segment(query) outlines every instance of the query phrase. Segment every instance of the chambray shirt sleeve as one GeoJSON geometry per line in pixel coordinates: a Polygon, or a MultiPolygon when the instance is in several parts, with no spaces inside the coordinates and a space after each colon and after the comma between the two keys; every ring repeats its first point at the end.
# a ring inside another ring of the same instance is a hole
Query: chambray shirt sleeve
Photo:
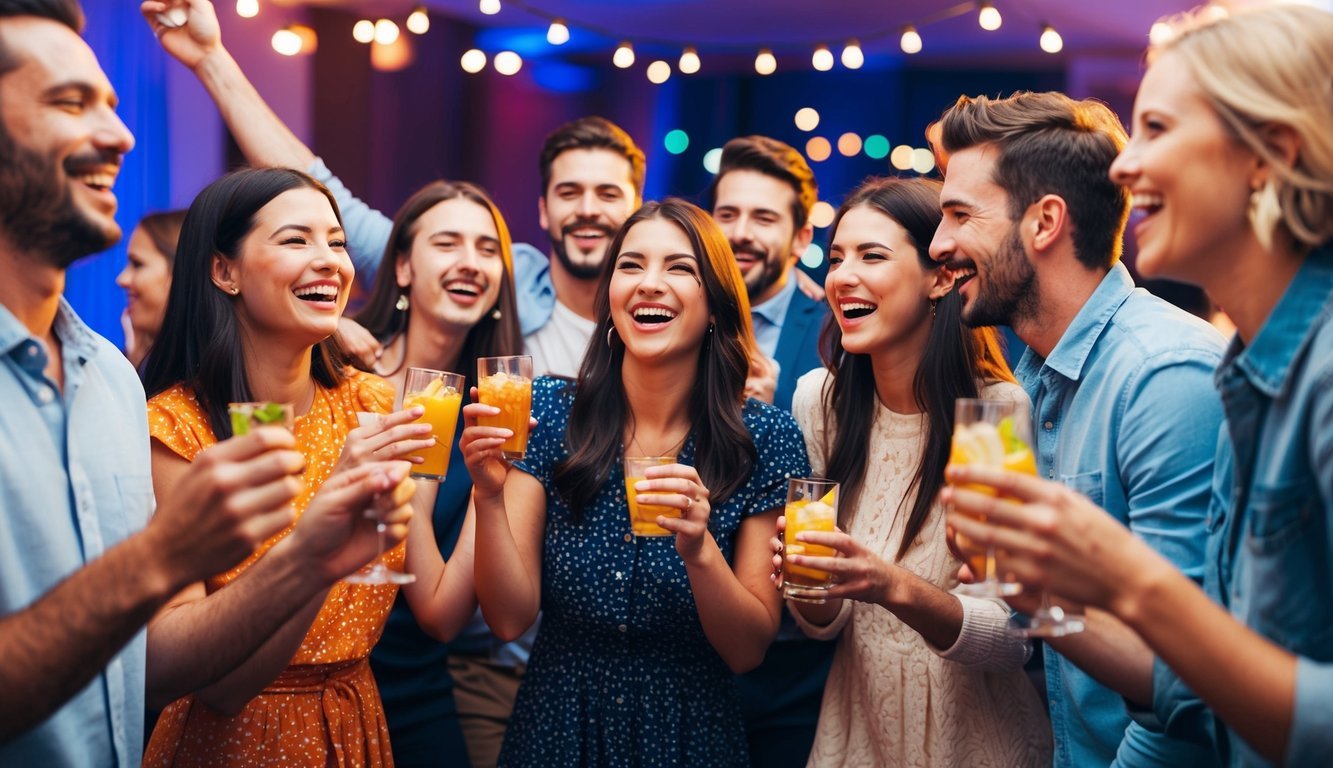
{"type": "Polygon", "coordinates": [[[357,197],[330,171],[321,158],[316,158],[307,170],[315,178],[325,185],[334,196],[342,216],[348,242],[347,249],[355,267],[357,277],[367,289],[373,285],[375,275],[384,254],[392,228],[392,220],[357,197]]]}
{"type": "Polygon", "coordinates": [[[1125,388],[1117,456],[1128,509],[1128,524],[1131,530],[1195,581],[1201,583],[1207,534],[1206,522],[1213,477],[1213,463],[1223,414],[1220,397],[1213,386],[1212,373],[1220,359],[1220,350],[1179,349],[1153,356],[1142,367],[1135,386],[1125,388]]]}

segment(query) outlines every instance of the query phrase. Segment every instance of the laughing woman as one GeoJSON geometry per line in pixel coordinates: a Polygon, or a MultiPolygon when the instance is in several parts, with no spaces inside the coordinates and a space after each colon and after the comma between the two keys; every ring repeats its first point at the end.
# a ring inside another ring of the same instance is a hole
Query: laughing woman
{"type": "Polygon", "coordinates": [[[705,213],[681,200],[643,205],[626,223],[611,246],[597,305],[599,342],[590,347],[576,384],[541,378],[534,387],[534,415],[538,420],[524,460],[510,469],[499,457],[506,430],[474,425],[487,406],[467,405],[463,446],[475,485],[477,520],[477,595],[488,623],[500,637],[515,637],[532,625],[540,608],[542,621],[500,758],[500,765],[749,765],[732,673],[757,666],[777,629],[780,601],[769,580],[768,541],[785,498],[787,478],[808,472],[801,437],[790,415],[742,396],[753,342],[744,285],[723,235],[705,213]],[[657,519],[672,535],[650,539],[631,535],[622,467],[624,455],[677,455],[677,463],[652,469],[637,486],[640,501],[678,508],[683,517],[657,519]]]}

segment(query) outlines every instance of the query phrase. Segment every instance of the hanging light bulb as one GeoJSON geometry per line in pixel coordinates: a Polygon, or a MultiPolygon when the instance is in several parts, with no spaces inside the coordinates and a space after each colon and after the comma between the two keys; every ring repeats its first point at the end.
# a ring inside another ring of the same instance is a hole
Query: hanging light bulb
{"type": "Polygon", "coordinates": [[[479,0],[479,8],[480,12],[486,15],[494,15],[499,13],[501,9],[501,4],[500,0],[479,0]]]}
{"type": "Polygon", "coordinates": [[[430,23],[428,14],[424,6],[417,6],[408,17],[405,24],[408,30],[414,34],[419,35],[424,35],[429,31],[430,23]]]}
{"type": "Polygon", "coordinates": [[[400,30],[396,23],[388,19],[380,19],[375,22],[374,37],[374,41],[381,45],[390,45],[397,41],[400,35],[400,30]]]}
{"type": "Polygon", "coordinates": [[[520,71],[523,62],[519,54],[513,51],[499,51],[494,58],[494,66],[496,71],[501,74],[507,76],[511,76],[520,71]]]}
{"type": "Polygon", "coordinates": [[[915,54],[920,52],[923,47],[922,39],[913,25],[907,25],[903,30],[900,41],[901,50],[905,53],[910,54],[915,54]]]}
{"type": "Polygon", "coordinates": [[[855,70],[860,68],[864,63],[864,55],[857,39],[852,39],[847,42],[842,51],[841,56],[841,61],[844,67],[855,70]]]}
{"type": "Polygon", "coordinates": [[[670,64],[663,60],[655,60],[647,68],[647,77],[649,81],[655,84],[660,84],[664,83],[669,79],[671,72],[670,64]]]}
{"type": "Polygon", "coordinates": [[[777,65],[776,59],[771,49],[765,48],[760,50],[756,57],[754,66],[757,73],[761,75],[768,75],[772,74],[776,71],[777,65]]]}
{"type": "Polygon", "coordinates": [[[701,67],[701,61],[695,47],[686,47],[681,56],[678,63],[678,68],[681,73],[687,75],[697,73],[701,67]]]}
{"type": "Polygon", "coordinates": [[[460,63],[463,70],[468,73],[474,74],[479,72],[485,68],[487,61],[487,56],[483,51],[473,48],[465,52],[460,59],[460,63]]]}
{"type": "Polygon", "coordinates": [[[237,15],[243,18],[253,18],[259,14],[259,5],[258,0],[237,0],[236,7],[236,11],[237,15]]]}
{"type": "Polygon", "coordinates": [[[999,12],[989,0],[982,0],[979,7],[978,23],[983,30],[990,31],[996,31],[1002,26],[1002,18],[999,12]]]}
{"type": "Polygon", "coordinates": [[[353,39],[360,43],[367,44],[373,42],[375,35],[375,26],[374,22],[368,19],[363,19],[356,22],[353,28],[353,39]]]}
{"type": "Polygon", "coordinates": [[[562,45],[570,40],[570,33],[568,28],[564,21],[560,19],[555,19],[551,23],[548,29],[546,37],[547,41],[552,45],[562,45]]]}
{"type": "Polygon", "coordinates": [[[613,55],[613,63],[617,68],[626,69],[633,65],[635,59],[635,55],[630,41],[622,41],[613,55]]]}
{"type": "Polygon", "coordinates": [[[289,27],[285,27],[276,31],[271,38],[271,45],[274,51],[284,56],[293,57],[301,53],[302,39],[296,32],[289,27]]]}
{"type": "Polygon", "coordinates": [[[812,67],[818,71],[827,71],[831,70],[834,64],[834,57],[827,45],[822,44],[817,47],[812,55],[812,67]]]}
{"type": "Polygon", "coordinates": [[[1045,24],[1039,40],[1039,44],[1042,50],[1050,54],[1054,54],[1060,52],[1063,47],[1063,39],[1051,25],[1045,24]]]}

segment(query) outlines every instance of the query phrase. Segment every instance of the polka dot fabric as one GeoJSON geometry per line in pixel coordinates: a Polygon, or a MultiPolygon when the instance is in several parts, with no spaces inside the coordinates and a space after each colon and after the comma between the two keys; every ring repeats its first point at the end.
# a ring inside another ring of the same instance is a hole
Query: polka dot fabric
{"type": "MultiPolygon", "coordinates": [[[[164,710],[146,750],[143,766],[393,766],[387,729],[367,657],[382,631],[396,595],[396,586],[335,584],[288,668],[236,717],[226,717],[185,696],[164,710]]],[[[321,484],[331,475],[348,432],[357,426],[357,411],[389,413],[395,394],[387,381],[351,370],[346,381],[334,390],[318,388],[310,410],[295,421],[296,448],[306,457],[305,489],[294,505],[298,519],[321,484]]],[[[217,441],[191,389],[178,384],[148,401],[150,436],[189,461],[217,441]]],[[[265,542],[253,556],[230,571],[206,580],[208,593],[224,588],[289,532],[290,528],[265,542]]],[[[401,568],[406,550],[403,543],[385,555],[391,568],[401,568]]]]}
{"type": "MultiPolygon", "coordinates": [[[[539,420],[520,468],[541,480],[548,490],[543,563],[542,622],[500,756],[500,766],[605,765],[628,766],[748,766],[749,761],[733,676],[703,633],[686,572],[671,537],[639,538],[631,537],[621,463],[617,462],[580,524],[572,522],[569,509],[552,493],[551,474],[556,463],[565,458],[564,430],[572,400],[572,385],[553,379],[539,379],[534,385],[534,414],[539,420]]],[[[803,439],[789,413],[752,400],[746,404],[743,417],[758,450],[758,461],[747,483],[711,515],[710,530],[729,563],[733,558],[737,531],[744,517],[784,506],[788,477],[809,474],[803,439]]],[[[696,447],[692,435],[678,454],[681,463],[693,465],[696,447]]]]}

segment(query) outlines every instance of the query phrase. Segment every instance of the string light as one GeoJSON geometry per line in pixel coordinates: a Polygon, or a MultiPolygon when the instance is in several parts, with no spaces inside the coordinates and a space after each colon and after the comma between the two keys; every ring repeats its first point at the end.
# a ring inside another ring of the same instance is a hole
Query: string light
{"type": "Polygon", "coordinates": [[[417,35],[424,35],[429,31],[430,25],[429,16],[424,6],[417,6],[407,18],[405,25],[410,32],[417,35]]]}
{"type": "Polygon", "coordinates": [[[720,169],[720,161],[722,153],[722,148],[716,147],[707,151],[702,159],[703,166],[708,173],[716,175],[720,169]]]}
{"type": "Polygon", "coordinates": [[[547,41],[552,45],[559,46],[569,41],[570,37],[570,33],[568,27],[562,19],[555,19],[551,23],[548,29],[546,37],[547,41]]]}
{"type": "Polygon", "coordinates": [[[810,107],[803,107],[796,112],[794,118],[795,125],[802,131],[812,131],[818,126],[820,119],[818,111],[810,107]]]}
{"type": "Polygon", "coordinates": [[[824,137],[816,136],[808,140],[806,144],[806,154],[812,162],[822,162],[826,160],[831,156],[832,150],[830,142],[824,137]]]}
{"type": "Polygon", "coordinates": [[[862,146],[862,141],[860,136],[853,132],[846,132],[839,137],[837,144],[838,152],[846,157],[854,157],[860,153],[862,146]]]}
{"type": "Polygon", "coordinates": [[[613,55],[613,63],[617,68],[626,69],[633,65],[635,59],[635,55],[631,43],[627,41],[622,41],[613,55]]]}
{"type": "Polygon", "coordinates": [[[890,164],[896,169],[905,171],[911,169],[913,161],[913,148],[907,145],[899,145],[894,148],[890,154],[890,164]]]}
{"type": "Polygon", "coordinates": [[[374,42],[380,45],[391,45],[399,39],[400,31],[396,23],[388,19],[380,19],[375,22],[374,33],[374,42]]]}
{"type": "Polygon", "coordinates": [[[258,15],[260,10],[258,0],[237,0],[236,7],[236,11],[237,15],[243,18],[253,18],[258,15]]]}
{"type": "Polygon", "coordinates": [[[1039,41],[1041,49],[1050,54],[1055,54],[1060,52],[1063,47],[1063,42],[1062,38],[1056,30],[1049,24],[1044,24],[1039,41]]]}
{"type": "Polygon", "coordinates": [[[301,37],[289,26],[276,31],[271,38],[271,45],[274,51],[284,56],[293,57],[301,53],[302,43],[301,37]]]}
{"type": "Polygon", "coordinates": [[[500,0],[480,0],[479,5],[480,12],[486,15],[495,15],[499,13],[501,9],[501,4],[500,0]]]}
{"type": "Polygon", "coordinates": [[[682,53],[678,63],[678,68],[681,73],[688,75],[697,73],[701,67],[701,61],[696,49],[693,47],[686,47],[682,53]]]}
{"type": "Polygon", "coordinates": [[[485,68],[487,61],[487,56],[483,51],[474,48],[467,51],[463,54],[460,60],[461,67],[465,72],[473,74],[480,72],[485,68]]]}
{"type": "Polygon", "coordinates": [[[996,31],[1002,26],[1002,18],[999,12],[989,0],[981,0],[978,18],[979,25],[983,30],[990,31],[996,31]]]}
{"type": "Polygon", "coordinates": [[[812,65],[815,70],[820,71],[830,71],[834,65],[834,57],[828,46],[822,44],[817,47],[812,55],[812,65]]]}
{"type": "Polygon", "coordinates": [[[900,40],[900,47],[903,52],[909,55],[919,53],[923,47],[922,39],[914,26],[908,24],[903,30],[900,40]]]}
{"type": "Polygon", "coordinates": [[[912,156],[911,169],[920,174],[926,174],[935,168],[935,160],[933,152],[928,148],[917,148],[912,151],[912,156]]]}
{"type": "Polygon", "coordinates": [[[825,228],[831,225],[836,215],[836,209],[828,201],[818,201],[812,206],[809,218],[810,223],[817,228],[825,228]]]}
{"type": "Polygon", "coordinates": [[[494,58],[494,66],[496,71],[501,74],[507,76],[511,76],[520,71],[523,62],[519,54],[513,51],[501,51],[496,54],[494,58]]]}
{"type": "Polygon", "coordinates": [[[649,64],[646,74],[649,81],[655,84],[660,84],[664,83],[670,78],[671,68],[669,64],[663,60],[656,60],[649,64]]]}
{"type": "Polygon", "coordinates": [[[864,63],[864,55],[857,39],[852,39],[847,42],[841,54],[841,61],[844,67],[854,70],[859,69],[864,63]]]}
{"type": "Polygon", "coordinates": [[[375,23],[368,19],[363,19],[356,22],[353,28],[353,38],[358,42],[364,44],[368,44],[374,41],[375,35],[375,23]]]}
{"type": "Polygon", "coordinates": [[[757,54],[754,65],[756,72],[760,75],[766,76],[775,73],[777,66],[777,61],[771,49],[764,48],[757,54]]]}

